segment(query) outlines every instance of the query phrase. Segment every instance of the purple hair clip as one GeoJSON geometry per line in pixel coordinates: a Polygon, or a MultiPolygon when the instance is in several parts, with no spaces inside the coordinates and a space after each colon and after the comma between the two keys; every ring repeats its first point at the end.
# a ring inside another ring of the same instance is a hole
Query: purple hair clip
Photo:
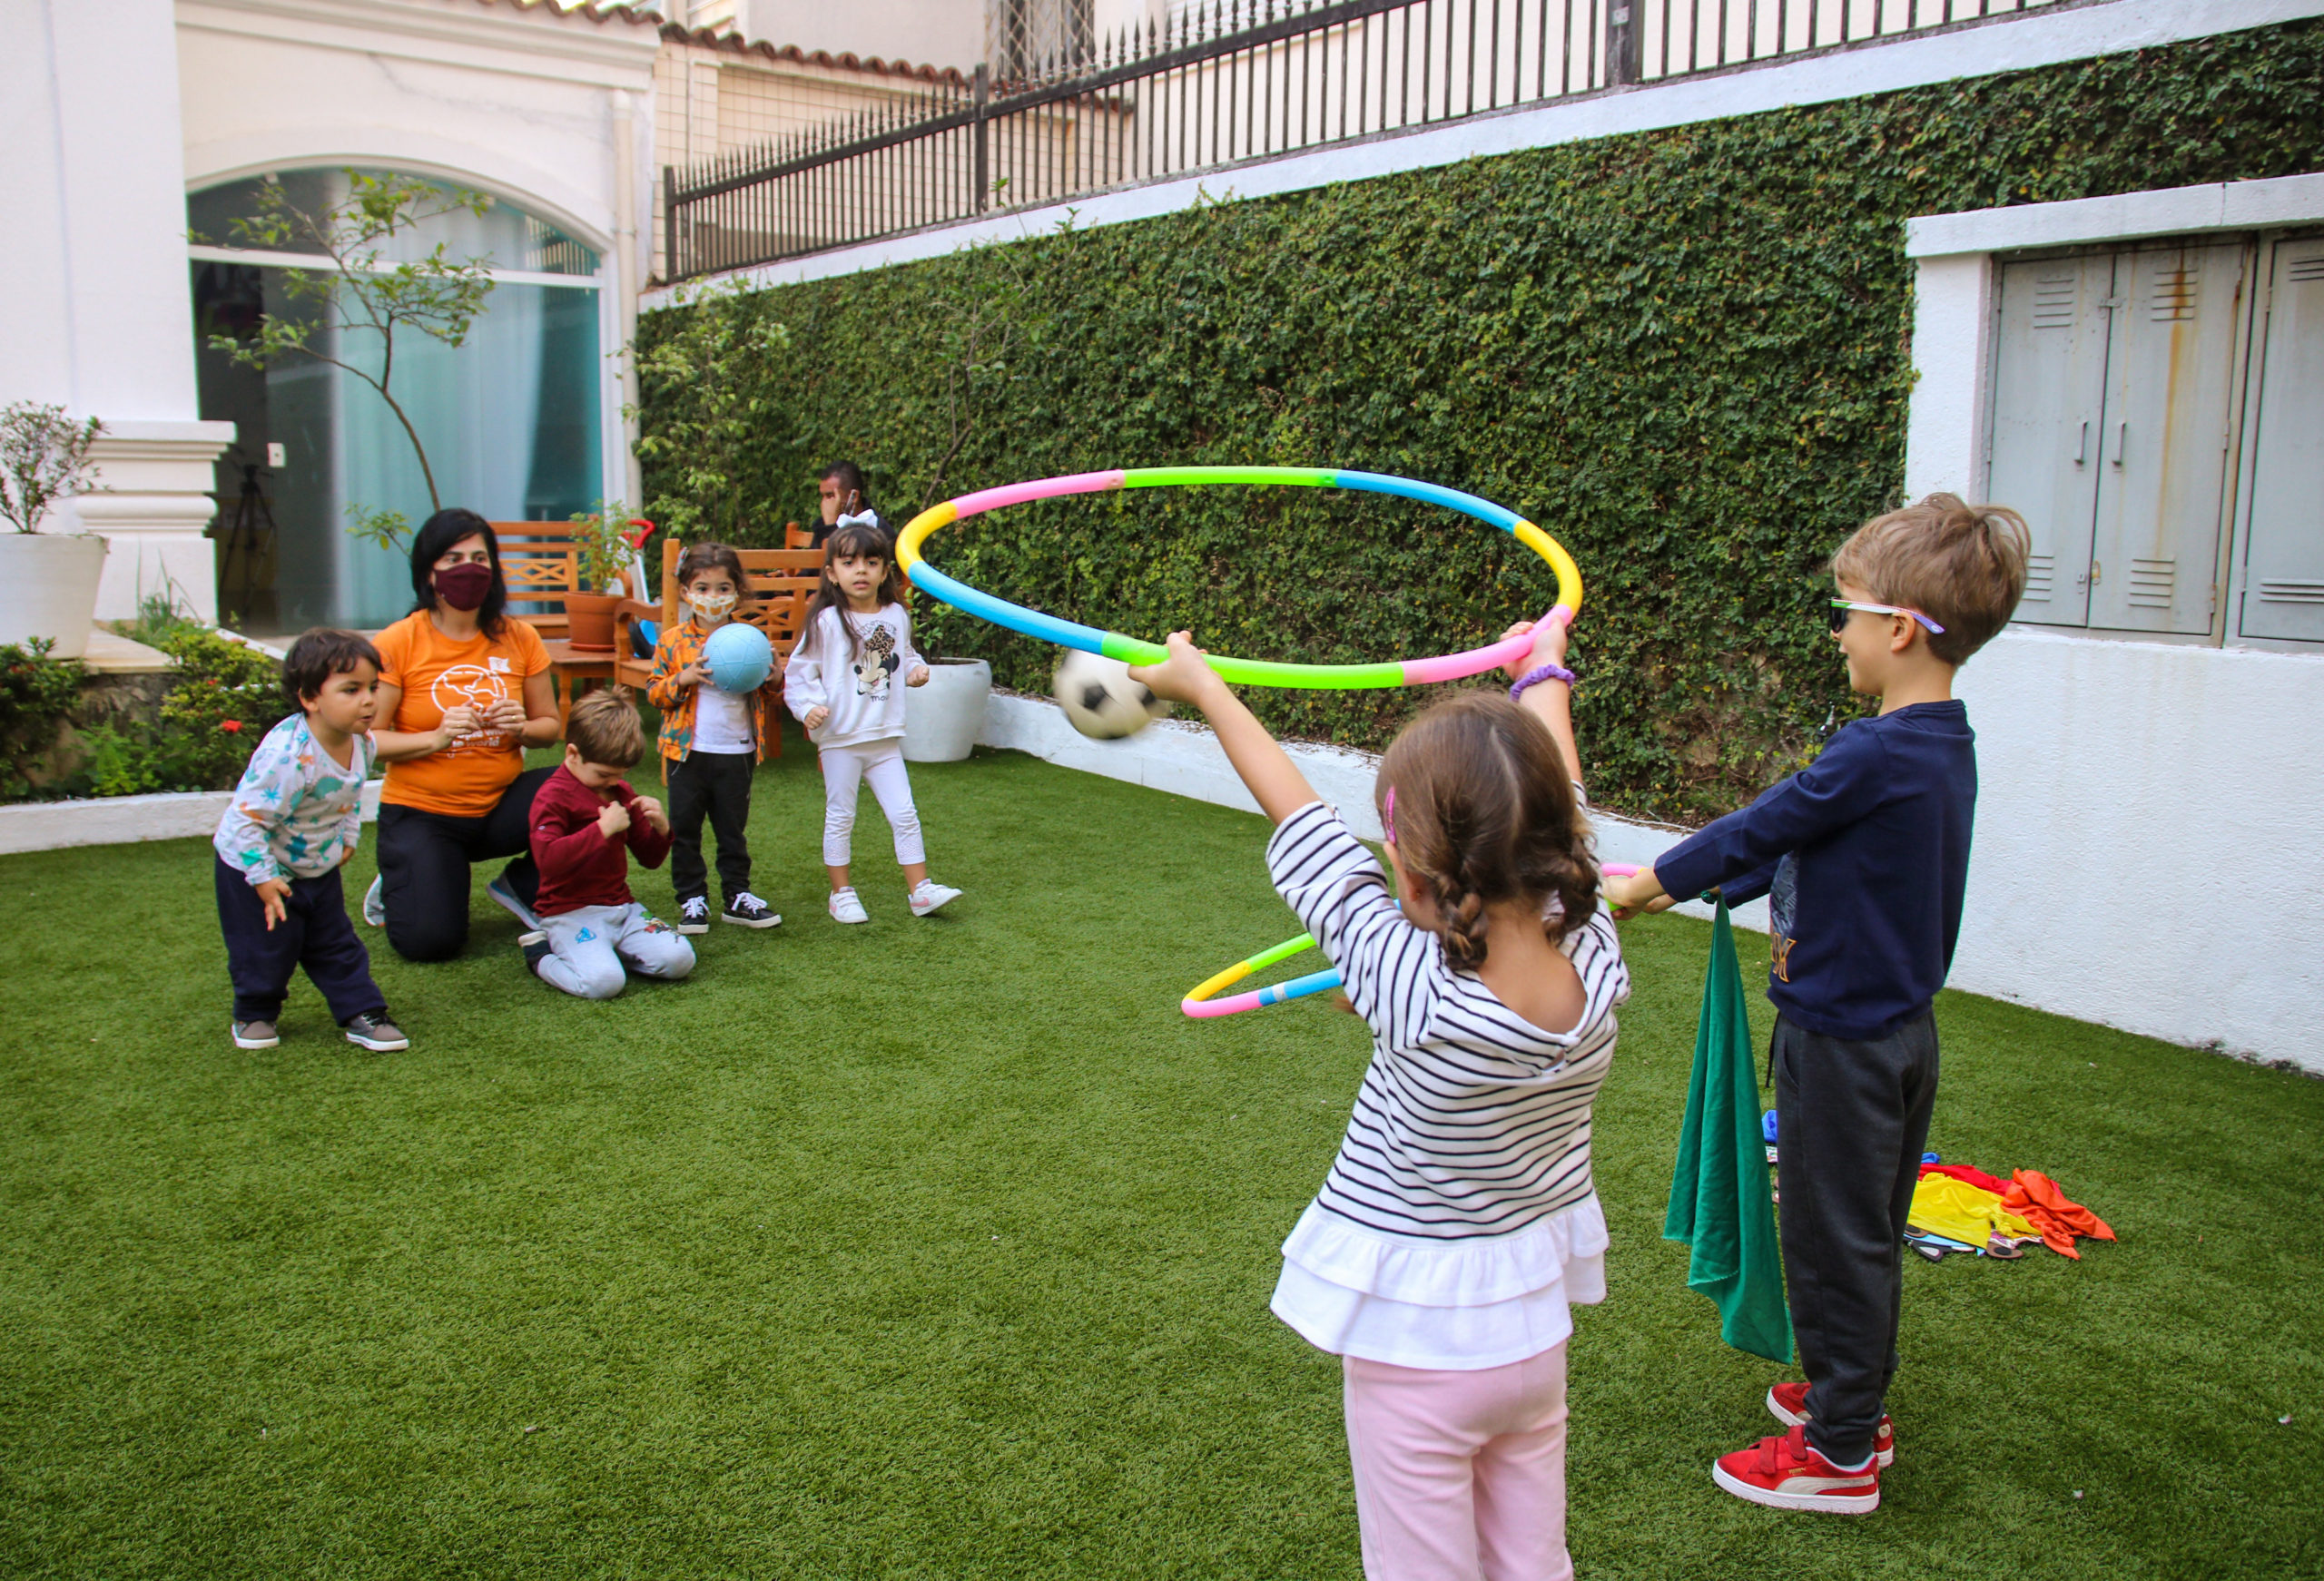
{"type": "Polygon", "coordinates": [[[1384,805],[1383,819],[1385,839],[1392,843],[1396,840],[1393,819],[1395,798],[1394,787],[1391,786],[1387,790],[1384,805]]]}

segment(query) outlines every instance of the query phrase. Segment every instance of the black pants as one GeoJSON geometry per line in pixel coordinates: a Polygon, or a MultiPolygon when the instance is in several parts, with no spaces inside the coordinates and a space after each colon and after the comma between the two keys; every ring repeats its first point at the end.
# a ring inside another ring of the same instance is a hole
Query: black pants
{"type": "Polygon", "coordinates": [[[675,898],[681,905],[688,899],[707,896],[707,872],[703,852],[702,830],[706,815],[717,844],[716,862],[724,901],[729,902],[750,887],[751,860],[746,830],[755,759],[754,753],[715,753],[694,751],[670,767],[669,790],[673,841],[670,863],[675,898]]]}
{"type": "Polygon", "coordinates": [[[1852,1466],[1871,1453],[1885,1394],[1896,1370],[1905,1232],[1938,1085],[1938,1045],[1933,1014],[1926,1012],[1882,1038],[1858,1042],[1814,1034],[1778,1016],[1771,1043],[1778,1120],[1779,1232],[1791,1317],[1809,1391],[1807,1440],[1831,1461],[1852,1466]]]}
{"type": "Polygon", "coordinates": [[[391,804],[379,808],[377,850],[389,944],[408,961],[434,961],[452,958],[465,948],[469,924],[470,867],[475,863],[500,857],[517,857],[501,874],[528,908],[537,898],[540,876],[529,857],[530,810],[535,794],[555,769],[543,767],[519,774],[490,811],[480,817],[457,817],[391,804]]]}
{"type": "Polygon", "coordinates": [[[234,996],[232,1016],[236,1021],[277,1021],[292,976],[302,966],[340,1024],[364,1013],[384,1014],[384,999],[369,974],[368,954],[347,913],[340,870],[336,868],[320,878],[291,878],[283,918],[268,930],[262,899],[240,870],[213,857],[218,907],[234,996]]]}

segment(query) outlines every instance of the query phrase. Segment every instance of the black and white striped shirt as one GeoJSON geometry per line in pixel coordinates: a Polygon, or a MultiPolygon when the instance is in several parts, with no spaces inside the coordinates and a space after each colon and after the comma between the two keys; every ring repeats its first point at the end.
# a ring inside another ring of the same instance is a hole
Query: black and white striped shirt
{"type": "Polygon", "coordinates": [[[1374,1233],[1452,1242],[1510,1235],[1592,1196],[1590,1149],[1591,1103],[1609,1069],[1618,1031],[1613,1009],[1627,999],[1630,984],[1610,915],[1602,909],[1561,943],[1581,979],[1587,1007],[1573,1032],[1552,1035],[1505,1008],[1476,976],[1452,968],[1437,937],[1403,920],[1381,865],[1329,806],[1316,801],[1280,824],[1266,848],[1271,879],[1342,975],[1351,1002],[1373,1030],[1375,1048],[1341,1148],[1315,1205],[1374,1233]]]}

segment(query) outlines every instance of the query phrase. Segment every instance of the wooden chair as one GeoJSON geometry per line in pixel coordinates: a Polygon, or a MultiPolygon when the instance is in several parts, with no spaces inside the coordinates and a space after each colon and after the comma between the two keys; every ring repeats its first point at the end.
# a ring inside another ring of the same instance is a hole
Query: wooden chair
{"type": "Polygon", "coordinates": [[[537,631],[548,653],[552,680],[557,697],[561,729],[580,691],[588,683],[614,679],[615,653],[573,649],[569,640],[569,621],[565,609],[565,598],[579,589],[579,552],[574,541],[575,525],[569,521],[492,522],[498,546],[503,577],[511,605],[549,605],[516,612],[537,631]]]}
{"type": "MultiPolygon", "coordinates": [[[[822,551],[737,549],[746,583],[732,618],[757,626],[766,634],[779,665],[794,650],[805,628],[809,610],[820,580],[822,551]]],[[[684,548],[674,540],[665,540],[659,606],[630,599],[617,607],[615,649],[611,679],[633,688],[643,698],[653,667],[651,657],[635,657],[632,633],[638,619],[658,621],[665,627],[678,619],[681,596],[676,570],[684,548]]],[[[779,712],[766,746],[770,756],[781,755],[781,730],[779,712]]]]}
{"type": "Polygon", "coordinates": [[[785,548],[789,551],[813,548],[813,529],[802,527],[798,523],[785,523],[785,548]]]}

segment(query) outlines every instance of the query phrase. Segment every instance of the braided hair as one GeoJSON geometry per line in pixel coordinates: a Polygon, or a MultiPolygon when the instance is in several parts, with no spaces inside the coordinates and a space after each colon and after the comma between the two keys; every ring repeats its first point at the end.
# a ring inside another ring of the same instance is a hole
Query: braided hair
{"type": "Polygon", "coordinates": [[[1554,946],[1598,909],[1599,871],[1568,771],[1547,728],[1534,716],[1496,693],[1480,691],[1456,695],[1421,714],[1395,739],[1381,766],[1375,794],[1401,869],[1430,895],[1440,920],[1439,937],[1452,965],[1473,971],[1486,961],[1490,911],[1512,899],[1541,909],[1545,938],[1554,946]]]}

